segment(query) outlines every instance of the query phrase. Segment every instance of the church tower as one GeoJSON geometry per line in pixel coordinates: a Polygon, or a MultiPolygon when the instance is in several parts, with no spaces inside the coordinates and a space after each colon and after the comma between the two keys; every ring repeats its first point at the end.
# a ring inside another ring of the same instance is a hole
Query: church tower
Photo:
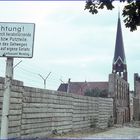
{"type": "Polygon", "coordinates": [[[117,31],[116,38],[115,49],[113,63],[112,69],[112,73],[120,74],[118,75],[121,77],[126,81],[127,81],[127,67],[125,55],[123,41],[122,31],[121,26],[120,15],[119,13],[118,18],[117,31]]]}

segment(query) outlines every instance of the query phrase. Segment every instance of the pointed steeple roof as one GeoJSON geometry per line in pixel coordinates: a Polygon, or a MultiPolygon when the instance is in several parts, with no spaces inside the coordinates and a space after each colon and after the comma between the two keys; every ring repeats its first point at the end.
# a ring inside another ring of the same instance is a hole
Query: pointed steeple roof
{"type": "Polygon", "coordinates": [[[119,75],[120,76],[125,80],[127,81],[127,67],[125,55],[123,41],[122,31],[121,26],[120,15],[119,13],[118,20],[117,30],[116,39],[115,49],[113,63],[112,72],[114,73],[118,73],[119,75]]]}
{"type": "Polygon", "coordinates": [[[121,25],[120,16],[119,14],[118,19],[117,31],[116,38],[115,50],[114,55],[113,64],[117,62],[119,60],[121,60],[123,64],[126,64],[125,52],[124,51],[123,39],[121,25]]]}

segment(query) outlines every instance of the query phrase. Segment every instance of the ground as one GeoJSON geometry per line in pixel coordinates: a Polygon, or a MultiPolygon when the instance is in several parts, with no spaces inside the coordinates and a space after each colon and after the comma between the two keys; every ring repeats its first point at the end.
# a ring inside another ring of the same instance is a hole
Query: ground
{"type": "Polygon", "coordinates": [[[107,131],[91,135],[92,136],[85,137],[88,138],[121,138],[136,139],[140,139],[140,128],[129,127],[123,126],[125,127],[118,128],[114,128],[107,131]]]}
{"type": "Polygon", "coordinates": [[[109,138],[121,138],[136,139],[140,139],[140,128],[133,127],[127,126],[121,126],[117,127],[114,127],[101,132],[95,131],[92,132],[92,131],[82,133],[78,132],[80,133],[67,134],[59,136],[54,137],[56,138],[68,138],[73,139],[71,138],[86,139],[102,138],[108,139],[109,138]]]}

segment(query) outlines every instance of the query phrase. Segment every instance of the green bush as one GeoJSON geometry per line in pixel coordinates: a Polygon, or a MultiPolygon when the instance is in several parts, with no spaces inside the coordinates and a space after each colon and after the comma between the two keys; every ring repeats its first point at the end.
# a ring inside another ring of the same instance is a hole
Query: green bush
{"type": "Polygon", "coordinates": [[[100,88],[96,88],[94,89],[87,89],[85,92],[85,96],[98,97],[108,97],[108,93],[107,89],[103,90],[98,89],[100,88]]]}

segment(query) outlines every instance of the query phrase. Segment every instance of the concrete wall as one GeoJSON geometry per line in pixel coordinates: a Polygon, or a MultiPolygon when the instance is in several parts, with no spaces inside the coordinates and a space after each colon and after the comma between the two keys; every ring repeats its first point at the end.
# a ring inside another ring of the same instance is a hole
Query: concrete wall
{"type": "MultiPolygon", "coordinates": [[[[111,98],[101,98],[89,97],[71,94],[64,93],[60,92],[41,89],[28,87],[23,86],[23,83],[19,81],[13,81],[11,97],[10,101],[9,132],[9,138],[33,138],[40,137],[38,138],[47,137],[53,133],[61,133],[73,131],[83,130],[93,128],[106,128],[108,124],[108,120],[111,115],[113,115],[113,102],[111,98]]],[[[4,79],[0,77],[0,110],[2,107],[2,102],[4,86],[3,87],[4,79]]],[[[1,109],[0,113],[1,114],[1,109]]]]}
{"type": "MultiPolygon", "coordinates": [[[[21,124],[22,108],[22,99],[23,87],[23,83],[19,81],[12,81],[11,93],[10,104],[9,121],[9,129],[8,133],[9,137],[20,137],[21,128],[21,124]]],[[[2,108],[3,96],[3,92],[5,87],[4,86],[4,79],[0,77],[0,122],[1,120],[2,108]]]]}

